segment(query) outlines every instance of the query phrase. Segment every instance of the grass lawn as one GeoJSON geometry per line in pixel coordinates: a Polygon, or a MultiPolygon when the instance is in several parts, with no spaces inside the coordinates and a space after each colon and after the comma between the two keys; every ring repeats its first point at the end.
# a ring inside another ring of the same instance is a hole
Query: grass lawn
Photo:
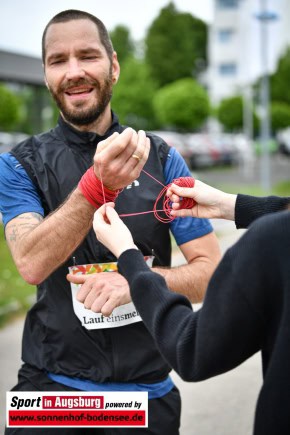
{"type": "MultiPolygon", "coordinates": [[[[240,193],[257,196],[265,196],[265,194],[261,188],[257,185],[247,185],[231,184],[225,184],[221,183],[215,186],[217,188],[227,192],[235,194],[239,192],[240,193]]],[[[286,180],[288,181],[281,182],[277,184],[272,187],[271,195],[284,196],[290,196],[290,180],[286,180]]]]}

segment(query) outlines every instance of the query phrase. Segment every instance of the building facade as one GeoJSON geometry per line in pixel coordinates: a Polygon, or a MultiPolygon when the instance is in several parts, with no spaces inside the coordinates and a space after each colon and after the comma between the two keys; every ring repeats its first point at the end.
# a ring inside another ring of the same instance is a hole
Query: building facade
{"type": "Polygon", "coordinates": [[[279,58],[290,44],[290,0],[214,0],[214,18],[210,26],[208,51],[209,67],[207,74],[207,85],[212,101],[217,104],[221,99],[240,94],[265,71],[265,52],[266,58],[267,72],[274,72],[279,58]],[[261,17],[265,17],[266,12],[267,39],[261,37],[261,17]]]}

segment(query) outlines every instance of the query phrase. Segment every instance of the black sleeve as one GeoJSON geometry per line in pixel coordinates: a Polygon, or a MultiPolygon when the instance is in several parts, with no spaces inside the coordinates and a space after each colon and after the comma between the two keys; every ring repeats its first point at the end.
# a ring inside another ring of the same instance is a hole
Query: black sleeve
{"type": "Polygon", "coordinates": [[[237,228],[247,228],[253,221],[262,216],[266,214],[284,210],[290,205],[290,197],[280,197],[274,196],[262,197],[258,197],[240,194],[238,194],[235,209],[235,222],[237,228]]]}
{"type": "MultiPolygon", "coordinates": [[[[185,381],[199,381],[232,369],[259,350],[260,343],[261,323],[260,317],[252,310],[249,302],[240,290],[241,285],[250,290],[252,281],[249,275],[249,269],[240,276],[240,270],[233,271],[232,266],[232,256],[235,252],[227,253],[211,280],[202,309],[194,313],[191,304],[186,297],[168,290],[164,278],[151,271],[144,262],[142,255],[138,250],[128,250],[120,256],[118,266],[120,271],[128,281],[130,286],[132,299],[143,320],[145,325],[153,337],[160,351],[169,364],[185,381]]],[[[249,260],[253,268],[253,261],[249,260]]]]}

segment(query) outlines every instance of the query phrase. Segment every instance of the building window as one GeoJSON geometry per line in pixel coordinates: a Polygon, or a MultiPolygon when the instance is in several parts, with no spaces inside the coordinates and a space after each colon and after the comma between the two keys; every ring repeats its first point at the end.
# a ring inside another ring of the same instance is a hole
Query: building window
{"type": "Polygon", "coordinates": [[[219,41],[223,43],[227,43],[230,42],[234,34],[235,33],[233,29],[220,29],[218,32],[218,37],[219,41]]]}
{"type": "Polygon", "coordinates": [[[234,63],[223,63],[219,65],[219,71],[220,75],[225,76],[233,76],[237,74],[237,65],[234,63]]]}
{"type": "Polygon", "coordinates": [[[238,6],[239,0],[217,0],[217,7],[220,9],[224,9],[237,8],[238,6]]]}

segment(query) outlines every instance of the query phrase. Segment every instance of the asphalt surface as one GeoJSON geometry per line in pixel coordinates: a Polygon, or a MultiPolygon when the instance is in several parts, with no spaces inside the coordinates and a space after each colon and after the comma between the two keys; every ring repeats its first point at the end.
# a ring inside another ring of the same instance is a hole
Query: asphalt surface
{"type": "MultiPolygon", "coordinates": [[[[256,158],[252,160],[244,161],[240,166],[236,166],[220,169],[211,170],[209,169],[196,169],[192,171],[195,177],[213,186],[218,185],[235,185],[240,186],[241,190],[245,186],[249,185],[253,186],[254,185],[261,187],[263,186],[262,179],[264,179],[265,169],[264,161],[259,158],[256,158]]],[[[290,179],[290,156],[286,156],[279,153],[272,155],[269,161],[269,176],[268,178],[270,186],[272,187],[279,183],[283,182],[290,179]]]]}
{"type": "MultiPolygon", "coordinates": [[[[196,384],[183,382],[176,373],[172,374],[173,379],[181,392],[182,404],[181,435],[251,435],[256,401],[261,384],[261,368],[260,355],[257,354],[239,367],[226,374],[196,384]]],[[[0,367],[1,371],[0,384],[0,433],[3,433],[5,422],[5,393],[17,382],[17,371],[21,363],[20,353],[21,349],[21,338],[24,318],[20,318],[0,331],[0,367]]],[[[234,243],[242,234],[242,230],[236,231],[233,223],[227,223],[223,221],[213,221],[214,225],[220,240],[221,247],[223,251],[234,243]]],[[[175,253],[174,258],[174,264],[178,265],[184,261],[181,254],[175,253]]]]}

